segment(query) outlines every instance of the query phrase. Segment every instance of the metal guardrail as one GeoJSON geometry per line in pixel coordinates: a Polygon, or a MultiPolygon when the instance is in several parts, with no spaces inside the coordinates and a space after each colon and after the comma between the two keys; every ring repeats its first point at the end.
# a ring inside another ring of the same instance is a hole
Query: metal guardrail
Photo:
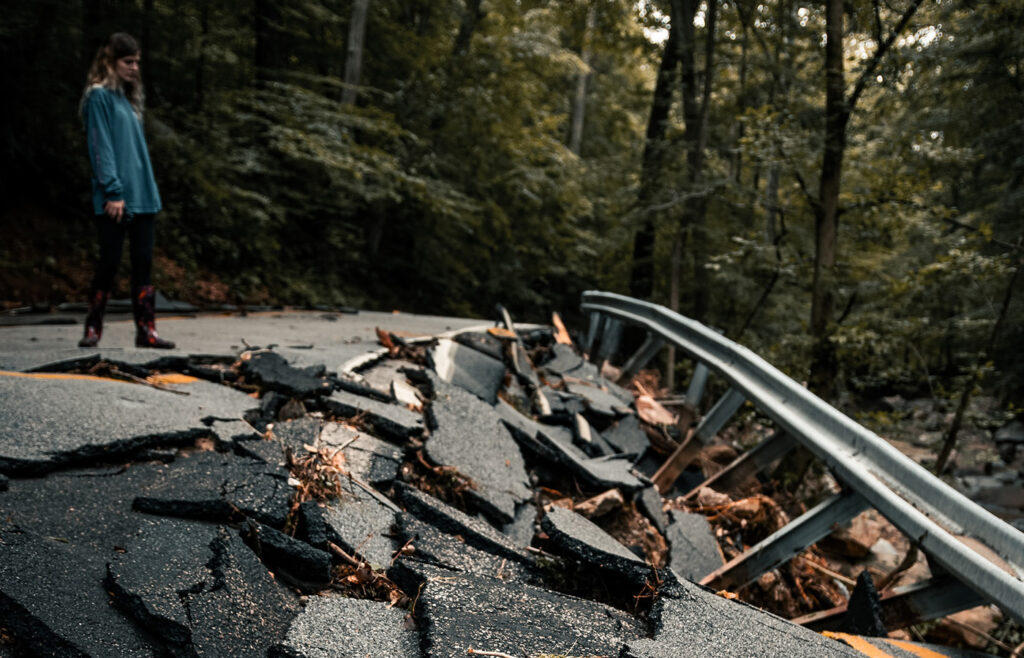
{"type": "MultiPolygon", "coordinates": [[[[591,313],[590,352],[605,334],[618,341],[622,322],[637,325],[672,344],[729,382],[732,396],[737,390],[780,428],[829,466],[835,475],[865,505],[824,503],[796,520],[790,526],[813,526],[814,533],[793,544],[794,531],[775,533],[789,536],[789,549],[781,550],[767,568],[780,564],[829,532],[831,523],[846,521],[866,506],[874,507],[927,554],[933,573],[940,576],[943,570],[1018,621],[1024,624],[1024,534],[968,499],[897,450],[883,439],[842,414],[750,350],[723,337],[710,328],[660,306],[611,293],[585,291],[581,308],[591,313]],[[972,543],[984,545],[999,558],[988,557],[972,543]],[[819,510],[817,523],[810,515],[819,510]]],[[[786,538],[772,536],[748,552],[743,559],[778,553],[786,538]]],[[[641,350],[651,353],[650,339],[641,350]]]]}

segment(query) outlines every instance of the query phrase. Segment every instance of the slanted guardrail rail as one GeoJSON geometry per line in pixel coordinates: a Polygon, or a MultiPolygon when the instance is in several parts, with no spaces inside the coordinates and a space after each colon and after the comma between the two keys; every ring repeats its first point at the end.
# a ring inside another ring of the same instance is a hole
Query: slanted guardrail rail
{"type": "MultiPolygon", "coordinates": [[[[821,503],[700,581],[708,586],[737,588],[790,559],[831,532],[833,524],[846,522],[865,509],[874,507],[927,555],[933,579],[905,588],[898,588],[882,597],[890,619],[923,621],[988,602],[994,604],[1019,622],[1024,622],[1024,534],[965,497],[882,439],[818,398],[756,354],[699,323],[660,306],[612,293],[589,291],[583,294],[581,309],[590,313],[590,325],[584,348],[601,360],[617,350],[625,322],[647,330],[648,340],[627,360],[623,371],[634,373],[653,357],[664,341],[673,344],[698,363],[687,396],[694,403],[701,397],[709,370],[726,380],[731,387],[678,449],[681,463],[722,428],[746,400],[775,422],[778,432],[714,477],[725,480],[756,472],[798,445],[825,463],[843,486],[845,491],[821,503]]],[[[806,623],[822,623],[820,614],[806,623]]]]}

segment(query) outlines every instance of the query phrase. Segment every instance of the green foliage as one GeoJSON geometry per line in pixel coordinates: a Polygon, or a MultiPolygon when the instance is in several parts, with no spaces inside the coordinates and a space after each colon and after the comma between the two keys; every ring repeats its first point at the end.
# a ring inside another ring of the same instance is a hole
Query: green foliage
{"type": "MultiPolygon", "coordinates": [[[[21,0],[5,10],[0,36],[8,111],[2,116],[5,207],[2,226],[17,244],[4,245],[0,282],[13,291],[16,272],[29,266],[46,295],[80,295],[83,277],[60,271],[66,263],[81,263],[90,238],[86,220],[32,238],[23,214],[87,220],[89,170],[77,107],[90,55],[107,32],[126,28],[142,38],[148,101],[146,130],[166,207],[158,224],[158,248],[174,273],[159,274],[169,292],[186,298],[223,281],[229,301],[355,305],[484,316],[500,301],[519,319],[545,320],[548,310],[573,313],[584,288],[626,290],[637,223],[650,209],[637,207],[645,133],[663,41],[651,37],[668,26],[668,2],[609,0],[591,3],[496,0],[479,4],[458,0],[370,0],[357,103],[342,105],[352,3],[339,0],[91,2],[21,0]],[[577,156],[566,145],[579,76],[587,76],[582,148],[577,156]],[[271,53],[266,67],[255,66],[257,45],[271,53]],[[257,31],[256,9],[267,11],[264,31],[257,31]]],[[[848,386],[861,393],[954,389],[960,377],[991,360],[993,382],[1020,393],[1024,356],[1012,347],[1024,341],[1024,301],[1006,291],[1021,262],[1020,236],[1024,233],[1024,133],[1020,63],[1024,54],[1024,0],[978,5],[926,3],[866,86],[847,132],[835,277],[838,324],[832,336],[848,386]]],[[[719,5],[704,171],[697,185],[687,177],[687,130],[676,88],[656,188],[655,302],[669,302],[671,249],[678,234],[683,246],[678,283],[682,312],[692,312],[705,273],[710,291],[706,319],[799,379],[806,377],[818,179],[823,150],[822,7],[744,1],[719,5]],[[708,207],[703,223],[687,224],[694,203],[703,199],[708,207]]],[[[855,80],[877,43],[875,4],[847,2],[847,79],[855,80]]],[[[696,25],[697,85],[703,85],[704,48],[709,40],[704,8],[696,25]]],[[[878,17],[887,30],[901,7],[884,5],[878,17]]]]}

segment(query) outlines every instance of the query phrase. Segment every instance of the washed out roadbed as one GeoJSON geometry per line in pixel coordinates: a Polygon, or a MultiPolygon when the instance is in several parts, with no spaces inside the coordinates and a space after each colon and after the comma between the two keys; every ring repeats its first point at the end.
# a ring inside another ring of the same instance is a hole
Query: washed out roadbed
{"type": "MultiPolygon", "coordinates": [[[[354,368],[298,362],[285,351],[251,345],[235,353],[57,358],[0,377],[0,656],[259,656],[288,657],[509,655],[514,656],[860,656],[848,643],[807,630],[725,592],[714,592],[694,583],[778,520],[774,502],[738,493],[679,498],[682,485],[706,476],[693,468],[666,497],[650,481],[680,436],[653,416],[642,381],[625,389],[588,362],[560,331],[533,326],[481,329],[415,343],[381,330],[377,352],[354,368]]],[[[807,566],[776,574],[778,599],[800,614],[844,600],[835,580],[807,566]]],[[[753,603],[769,608],[772,596],[752,590],[753,603]]],[[[700,463],[712,470],[716,454],[710,450],[700,463]]]]}

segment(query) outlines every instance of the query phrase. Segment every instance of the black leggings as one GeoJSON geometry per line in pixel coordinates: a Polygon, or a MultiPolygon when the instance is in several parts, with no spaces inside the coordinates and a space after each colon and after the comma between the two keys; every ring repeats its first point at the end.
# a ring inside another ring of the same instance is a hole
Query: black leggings
{"type": "Polygon", "coordinates": [[[125,235],[129,237],[131,265],[131,285],[133,291],[151,284],[152,265],[154,245],[154,214],[149,214],[133,215],[130,221],[125,217],[119,224],[106,215],[96,215],[95,220],[100,248],[100,255],[93,280],[93,290],[108,291],[112,289],[121,258],[125,235]]]}

